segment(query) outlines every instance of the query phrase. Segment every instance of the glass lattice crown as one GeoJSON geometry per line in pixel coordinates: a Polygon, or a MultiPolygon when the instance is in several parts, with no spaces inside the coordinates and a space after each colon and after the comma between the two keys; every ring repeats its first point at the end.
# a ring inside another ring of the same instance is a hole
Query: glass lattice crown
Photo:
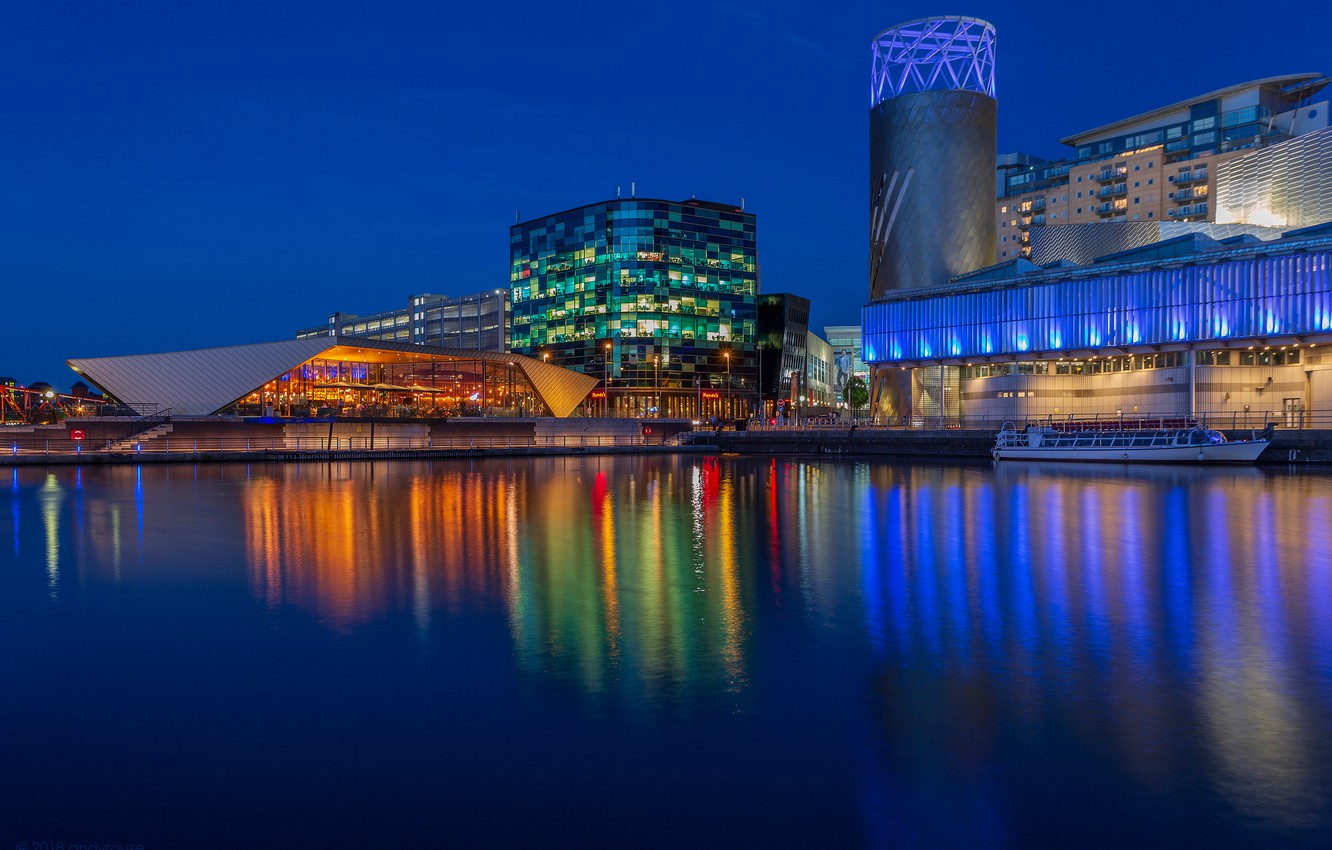
{"type": "Polygon", "coordinates": [[[877,36],[872,47],[871,108],[886,99],[906,94],[930,91],[966,90],[995,97],[995,30],[992,24],[979,19],[962,17],[941,17],[915,20],[889,28],[877,36]]]}

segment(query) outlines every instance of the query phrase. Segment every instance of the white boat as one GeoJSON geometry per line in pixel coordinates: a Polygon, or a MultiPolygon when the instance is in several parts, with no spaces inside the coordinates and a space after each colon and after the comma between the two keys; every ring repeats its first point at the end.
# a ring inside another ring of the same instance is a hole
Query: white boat
{"type": "Polygon", "coordinates": [[[1187,463],[1253,463],[1271,441],[1268,433],[1245,440],[1228,440],[1221,432],[1203,427],[1191,419],[1160,419],[1067,421],[1030,424],[1021,429],[1007,421],[997,436],[993,457],[1000,460],[1187,463]]]}

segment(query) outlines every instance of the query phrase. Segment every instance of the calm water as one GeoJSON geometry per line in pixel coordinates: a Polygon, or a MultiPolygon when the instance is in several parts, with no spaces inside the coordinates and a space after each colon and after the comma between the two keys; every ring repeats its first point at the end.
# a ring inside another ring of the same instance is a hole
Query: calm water
{"type": "Polygon", "coordinates": [[[579,845],[997,847],[1329,846],[1332,833],[1332,476],[1262,471],[940,467],[776,459],[590,458],[401,464],[5,469],[0,529],[0,844],[122,842],[161,847],[319,846],[420,847],[505,842],[579,845]]]}

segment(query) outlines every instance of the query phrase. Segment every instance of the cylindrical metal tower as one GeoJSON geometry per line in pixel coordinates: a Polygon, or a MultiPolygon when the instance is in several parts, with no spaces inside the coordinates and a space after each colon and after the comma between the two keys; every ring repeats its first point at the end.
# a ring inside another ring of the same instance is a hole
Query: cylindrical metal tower
{"type": "MultiPolygon", "coordinates": [[[[944,286],[950,277],[995,263],[994,173],[997,144],[997,106],[995,98],[995,30],[991,24],[974,18],[940,17],[911,21],[883,31],[873,42],[870,125],[870,221],[869,296],[871,301],[900,290],[944,286]]],[[[872,392],[877,408],[889,415],[906,415],[911,411],[909,377],[899,369],[875,369],[872,392]]]]}

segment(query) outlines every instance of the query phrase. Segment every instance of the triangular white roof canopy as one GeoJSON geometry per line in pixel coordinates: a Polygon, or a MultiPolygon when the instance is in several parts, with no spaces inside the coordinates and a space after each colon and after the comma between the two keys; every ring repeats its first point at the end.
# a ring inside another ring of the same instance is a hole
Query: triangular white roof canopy
{"type": "Polygon", "coordinates": [[[478,360],[515,365],[555,416],[568,416],[597,384],[596,378],[521,355],[435,347],[348,337],[324,336],[276,342],[163,353],[67,360],[67,364],[92,384],[123,403],[134,405],[156,405],[156,409],[179,415],[205,415],[217,413],[308,360],[335,349],[350,349],[348,360],[383,360],[392,355],[478,360]]]}

